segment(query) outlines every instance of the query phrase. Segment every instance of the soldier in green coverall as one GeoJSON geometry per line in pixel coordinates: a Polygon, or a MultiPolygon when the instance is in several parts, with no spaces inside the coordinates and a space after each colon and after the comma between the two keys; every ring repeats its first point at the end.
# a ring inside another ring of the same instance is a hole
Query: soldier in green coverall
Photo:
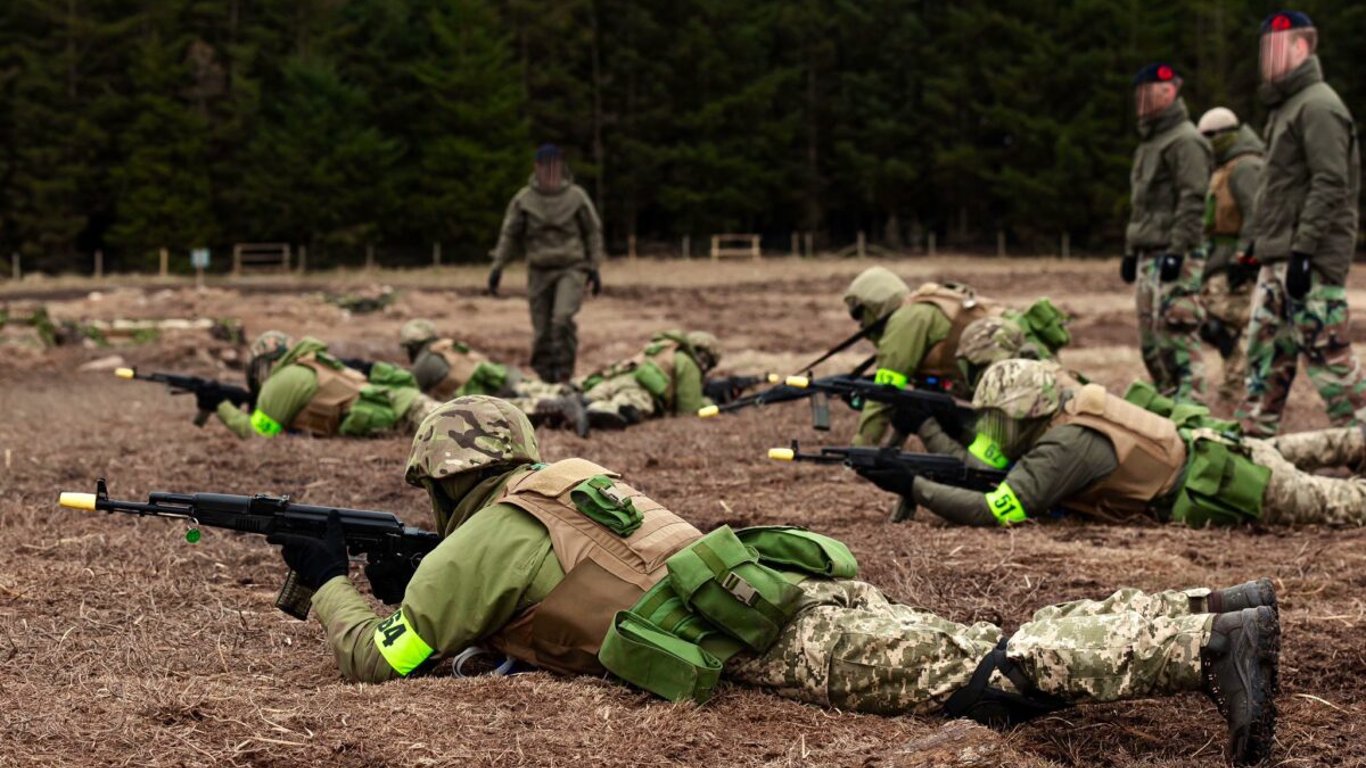
{"type": "Polygon", "coordinates": [[[721,352],[715,335],[701,331],[684,332],[673,330],[655,334],[643,350],[635,356],[593,373],[576,382],[586,401],[590,424],[595,428],[620,429],[656,416],[691,415],[712,402],[703,393],[706,375],[719,363],[721,352]]]}
{"type": "Polygon", "coordinates": [[[253,436],[272,437],[286,431],[304,433],[322,437],[338,435],[368,437],[394,429],[412,430],[438,403],[420,392],[410,372],[384,362],[374,363],[367,375],[348,367],[327,352],[327,344],[307,336],[296,344],[284,333],[268,330],[252,343],[247,373],[248,384],[256,399],[250,416],[229,402],[199,403],[200,407],[215,411],[220,420],[237,436],[244,439],[253,436]]]}
{"type": "Polygon", "coordinates": [[[335,519],[322,540],[279,533],[271,538],[303,584],[316,589],[312,602],[345,678],[373,683],[440,670],[440,661],[478,643],[550,672],[601,676],[607,673],[669,699],[707,701],[722,677],[812,704],[880,714],[944,714],[1007,723],[1065,706],[1203,691],[1217,703],[1229,726],[1228,755],[1242,765],[1265,759],[1274,740],[1279,632],[1275,595],[1267,579],[1222,590],[1197,589],[1149,594],[1126,588],[1101,601],[1085,600],[1043,608],[1011,636],[987,622],[967,626],[891,601],[872,585],[856,580],[857,563],[843,543],[792,527],[718,529],[705,535],[606,469],[581,458],[542,464],[531,427],[522,412],[497,399],[475,396],[448,401],[420,424],[406,468],[406,481],[427,491],[443,541],[413,569],[368,572],[374,593],[399,607],[389,616],[379,616],[349,580],[347,550],[335,519]]]}

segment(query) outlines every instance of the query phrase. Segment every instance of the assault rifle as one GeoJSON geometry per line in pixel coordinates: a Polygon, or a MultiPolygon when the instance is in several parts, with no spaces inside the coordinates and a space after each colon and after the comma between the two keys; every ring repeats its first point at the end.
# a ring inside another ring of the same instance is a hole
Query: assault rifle
{"type": "MultiPolygon", "coordinates": [[[[286,496],[151,492],[146,503],[109,499],[105,479],[99,478],[95,493],[61,492],[59,505],[72,509],[113,512],[186,520],[192,527],[186,532],[186,540],[193,544],[200,539],[199,525],[269,536],[277,532],[321,538],[325,535],[329,516],[334,511],[338,513],[348,551],[353,555],[365,554],[371,564],[383,561],[406,561],[415,565],[440,542],[439,534],[404,525],[393,513],[294,503],[286,496]]],[[[300,583],[295,572],[289,571],[274,604],[286,613],[301,620],[306,619],[314,591],[300,583]]]]}
{"type": "Polygon", "coordinates": [[[776,374],[769,373],[756,376],[744,376],[740,375],[710,379],[705,382],[703,388],[703,395],[715,403],[720,404],[729,403],[739,398],[748,390],[765,383],[778,383],[781,379],[776,374]]]}
{"type": "MultiPolygon", "coordinates": [[[[769,449],[769,459],[791,462],[808,462],[831,465],[836,464],[850,468],[882,489],[908,499],[912,479],[917,477],[950,486],[983,492],[993,491],[1007,476],[1006,470],[973,467],[954,457],[945,455],[899,451],[890,447],[822,447],[818,453],[802,453],[795,439],[790,447],[769,449]]],[[[893,522],[898,522],[903,518],[894,515],[893,522]]]]}
{"type": "Polygon", "coordinates": [[[814,429],[827,432],[830,427],[828,395],[837,395],[855,409],[861,409],[864,403],[870,401],[888,404],[895,410],[912,410],[931,415],[949,434],[958,434],[966,430],[975,420],[976,412],[971,406],[943,392],[925,389],[909,389],[878,383],[871,378],[847,375],[839,375],[815,379],[805,376],[789,376],[782,385],[722,405],[701,409],[698,415],[704,418],[750,406],[812,398],[812,419],[814,429]]]}
{"type": "MultiPolygon", "coordinates": [[[[171,390],[173,395],[192,393],[197,396],[201,394],[209,395],[215,394],[237,406],[253,405],[254,397],[248,390],[242,387],[213,380],[194,376],[163,373],[140,374],[133,368],[117,368],[114,374],[120,378],[131,380],[143,380],[166,384],[171,390]]],[[[194,419],[194,425],[202,427],[213,412],[200,409],[194,419]]]]}

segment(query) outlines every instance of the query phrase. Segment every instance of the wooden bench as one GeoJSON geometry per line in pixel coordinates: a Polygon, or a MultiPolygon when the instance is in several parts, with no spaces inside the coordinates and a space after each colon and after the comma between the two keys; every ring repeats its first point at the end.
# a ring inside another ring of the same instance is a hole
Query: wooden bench
{"type": "Polygon", "coordinates": [[[240,276],[245,269],[267,271],[278,271],[286,273],[290,272],[291,248],[288,243],[240,243],[233,246],[233,276],[240,276]]]}
{"type": "Polygon", "coordinates": [[[760,238],[759,234],[722,234],[712,236],[710,256],[712,260],[734,257],[748,257],[758,261],[761,257],[760,238]]]}

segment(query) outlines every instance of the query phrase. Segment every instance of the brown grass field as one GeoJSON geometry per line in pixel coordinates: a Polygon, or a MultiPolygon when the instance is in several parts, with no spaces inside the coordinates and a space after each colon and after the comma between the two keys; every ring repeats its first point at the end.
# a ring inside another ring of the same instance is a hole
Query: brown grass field
{"type": "MultiPolygon", "coordinates": [[[[176,522],[65,511],[55,504],[60,490],[90,491],[102,475],[118,498],[140,499],[151,490],[288,494],[301,501],[394,511],[413,524],[431,525],[425,496],[401,481],[407,439],[238,441],[216,423],[195,429],[192,398],[170,398],[164,388],[76,368],[115,351],[138,366],[241,380],[202,339],[166,337],[149,344],[112,350],[63,347],[46,353],[0,345],[0,766],[712,766],[889,766],[903,763],[907,744],[936,733],[943,721],[832,712],[729,685],[707,706],[672,705],[603,679],[558,679],[541,672],[497,679],[427,678],[370,686],[341,681],[316,621],[296,622],[271,605],[284,569],[276,552],[259,538],[208,530],[200,544],[188,544],[176,522]]],[[[990,620],[1013,630],[1041,605],[1133,587],[1229,585],[1264,574],[1274,578],[1283,600],[1282,718],[1274,764],[1292,766],[1366,765],[1366,531],[1323,528],[1197,531],[1174,527],[1102,527],[1061,520],[1003,530],[954,530],[925,513],[903,525],[887,524],[888,497],[842,469],[769,463],[764,451],[798,437],[810,444],[847,442],[856,414],[841,409],[831,434],[813,432],[805,406],[791,403],[717,420],[665,419],[616,434],[543,433],[542,452],[551,460],[580,454],[612,468],[699,526],[797,523],[840,537],[859,555],[863,575],[896,598],[963,622],[990,620]]],[[[44,298],[57,318],[229,316],[242,318],[251,336],[270,327],[327,338],[339,354],[398,360],[397,329],[410,317],[425,316],[498,359],[525,365],[530,331],[519,275],[508,275],[502,300],[479,295],[483,271],[471,268],[219,284],[199,294],[182,282],[152,287],[126,278],[92,296],[87,280],[36,281],[0,289],[0,301],[26,306],[44,298]],[[321,300],[318,291],[387,281],[402,293],[381,313],[352,316],[321,300]]],[[[635,352],[652,330],[688,326],[717,332],[724,344],[723,372],[789,371],[853,330],[838,296],[865,262],[776,260],[758,263],[613,262],[603,273],[608,289],[581,312],[581,372],[635,352]]],[[[1005,732],[998,762],[1042,766],[1218,766],[1225,725],[1209,701],[1195,695],[1073,709],[1005,732]]],[[[1020,303],[1045,294],[1076,317],[1065,361],[1118,391],[1141,374],[1130,294],[1112,262],[946,258],[888,263],[910,281],[951,278],[971,282],[986,295],[1020,303]]],[[[1286,423],[1291,430],[1326,426],[1320,403],[1302,375],[1286,423]]],[[[1366,319],[1366,280],[1359,269],[1350,297],[1359,323],[1366,319]]],[[[842,356],[828,373],[868,355],[862,347],[842,356]]]]}

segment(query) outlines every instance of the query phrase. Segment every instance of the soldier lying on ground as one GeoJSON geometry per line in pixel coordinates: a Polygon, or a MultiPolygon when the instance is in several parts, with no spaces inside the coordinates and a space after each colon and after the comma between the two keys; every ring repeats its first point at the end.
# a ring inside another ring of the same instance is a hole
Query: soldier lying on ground
{"type": "Polygon", "coordinates": [[[589,426],[586,412],[576,390],[570,385],[545,382],[514,367],[493,362],[485,355],[454,339],[439,337],[434,325],[427,319],[413,319],[400,329],[400,342],[408,355],[414,377],[423,392],[441,402],[457,396],[482,394],[504,398],[529,415],[574,428],[580,436],[587,436],[589,426]]]}
{"type": "Polygon", "coordinates": [[[720,361],[719,341],[712,334],[700,331],[667,331],[655,335],[641,353],[591,374],[576,382],[586,401],[590,424],[595,428],[620,429],[656,416],[675,415],[692,415],[712,402],[704,395],[705,377],[720,361]]]}
{"type": "Polygon", "coordinates": [[[1267,579],[1221,590],[1198,589],[1148,594],[1126,588],[1101,601],[1085,600],[1042,608],[1012,636],[987,623],[963,625],[890,601],[875,586],[855,580],[858,564],[845,546],[830,538],[792,528],[718,529],[706,535],[625,483],[612,471],[580,458],[542,464],[531,426],[520,411],[497,399],[477,396],[446,402],[420,424],[406,468],[406,481],[427,491],[443,541],[415,568],[368,573],[374,591],[402,604],[389,618],[379,617],[351,583],[339,523],[323,538],[272,536],[304,585],[318,589],[312,599],[342,673],[352,681],[376,682],[433,671],[439,660],[480,642],[538,668],[566,674],[614,675],[668,699],[706,701],[721,677],[812,704],[880,714],[944,714],[1007,723],[1070,705],[1203,691],[1215,701],[1229,723],[1229,756],[1252,764],[1267,756],[1274,736],[1279,630],[1274,591],[1267,579]]]}
{"type": "MultiPolygon", "coordinates": [[[[1366,524],[1366,481],[1309,475],[1309,471],[1328,466],[1356,467],[1366,456],[1366,436],[1357,426],[1289,435],[1270,441],[1242,437],[1201,412],[1173,421],[1106,392],[1102,387],[1060,378],[1055,365],[1040,361],[1008,360],[992,365],[983,375],[972,401],[980,413],[976,427],[1011,464],[1008,476],[994,491],[985,494],[892,473],[871,479],[882,488],[908,498],[952,522],[970,525],[1013,524],[1048,513],[1058,507],[1099,519],[1121,521],[1143,518],[1180,521],[1193,526],[1250,522],[1366,524]]],[[[950,441],[939,441],[933,449],[970,458],[950,441]]]]}

